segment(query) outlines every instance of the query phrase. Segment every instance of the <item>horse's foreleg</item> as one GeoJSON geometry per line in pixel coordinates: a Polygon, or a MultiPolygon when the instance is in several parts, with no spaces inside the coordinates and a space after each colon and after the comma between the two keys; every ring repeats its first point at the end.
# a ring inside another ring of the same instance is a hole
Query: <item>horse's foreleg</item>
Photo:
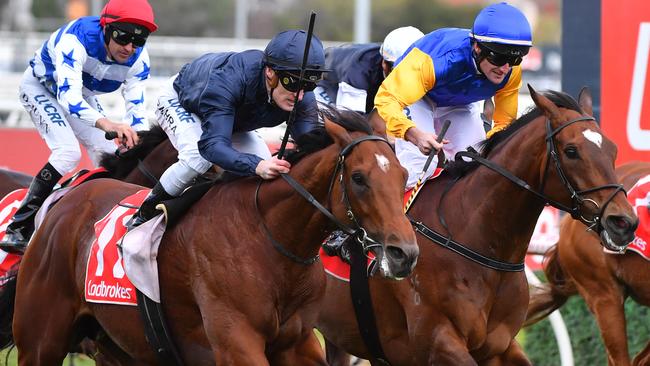
{"type": "Polygon", "coordinates": [[[337,346],[326,339],[325,338],[325,343],[326,355],[327,361],[330,366],[350,366],[350,356],[343,350],[337,346]]]}
{"type": "MultiPolygon", "coordinates": [[[[46,293],[44,286],[45,282],[41,277],[33,277],[38,279],[33,281],[28,285],[23,284],[23,289],[28,288],[22,293],[26,296],[17,295],[16,300],[16,310],[13,323],[14,337],[18,351],[18,366],[38,366],[61,365],[67,354],[72,332],[72,328],[75,314],[74,305],[71,300],[50,293],[48,297],[48,306],[44,307],[41,301],[36,300],[46,293]]],[[[32,279],[27,276],[23,277],[27,280],[32,279]]],[[[57,286],[51,282],[50,286],[57,286]]]]}
{"type": "MultiPolygon", "coordinates": [[[[216,365],[225,366],[248,366],[253,365],[266,366],[270,365],[265,354],[265,339],[242,319],[241,321],[235,323],[225,324],[217,322],[210,322],[207,318],[204,324],[213,353],[216,365]]],[[[223,313],[217,312],[212,313],[221,317],[227,318],[223,313]]]]}
{"type": "Polygon", "coordinates": [[[532,365],[532,364],[525,354],[521,346],[514,339],[508,347],[508,349],[502,354],[488,360],[479,363],[483,366],[499,366],[503,365],[514,366],[528,366],[532,365]]]}
{"type": "Polygon", "coordinates": [[[578,286],[580,292],[597,321],[608,356],[608,365],[625,366],[630,365],[626,332],[626,322],[624,312],[624,298],[614,283],[606,286],[606,283],[595,284],[586,290],[584,282],[578,286]]]}
{"type": "Polygon", "coordinates": [[[273,355],[270,359],[271,365],[278,366],[291,366],[295,365],[316,366],[327,366],[328,364],[325,359],[325,355],[318,339],[312,330],[310,329],[305,331],[304,335],[297,345],[294,346],[273,355]]]}
{"type": "Polygon", "coordinates": [[[638,353],[634,358],[633,363],[632,361],[633,366],[649,366],[650,364],[650,342],[648,342],[643,350],[638,353]]]}
{"type": "Polygon", "coordinates": [[[455,331],[447,327],[445,327],[436,331],[434,336],[427,363],[427,365],[446,366],[476,366],[477,364],[468,351],[466,343],[455,331]]]}

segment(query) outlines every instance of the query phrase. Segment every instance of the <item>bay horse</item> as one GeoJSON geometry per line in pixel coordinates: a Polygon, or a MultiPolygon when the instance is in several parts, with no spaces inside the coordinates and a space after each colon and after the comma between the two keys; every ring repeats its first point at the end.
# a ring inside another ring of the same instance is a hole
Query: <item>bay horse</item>
{"type": "MultiPolygon", "coordinates": [[[[177,160],[177,152],[162,129],[154,126],[151,130],[138,132],[141,142],[133,148],[120,154],[104,154],[100,161],[99,166],[106,169],[109,177],[131,183],[151,188],[166,169],[177,160]]],[[[32,180],[32,176],[15,171],[0,169],[0,198],[17,189],[28,187],[32,180]]],[[[92,342],[85,340],[80,343],[79,349],[74,347],[71,351],[84,353],[94,358],[97,365],[115,365],[112,361],[96,354],[96,348],[92,342]]],[[[0,345],[7,346],[11,344],[11,322],[13,315],[13,311],[2,306],[1,310],[3,319],[0,323],[5,323],[8,327],[0,329],[0,345]]],[[[3,282],[0,286],[0,303],[10,301],[15,295],[15,281],[8,283],[3,282]]]]}
{"type": "MultiPolygon", "coordinates": [[[[389,278],[405,277],[412,271],[418,255],[415,234],[401,208],[406,174],[384,137],[375,136],[364,118],[353,112],[330,111],[326,115],[324,127],[297,140],[298,149],[286,157],[293,164],[289,177],[298,182],[324,206],[328,206],[338,224],[334,225],[331,220],[283,179],[265,181],[252,177],[215,185],[174,225],[165,232],[159,249],[158,262],[163,309],[181,357],[186,365],[326,365],[321,347],[313,332],[320,300],[325,288],[325,275],[317,256],[321,241],[336,226],[354,228],[353,238],[383,258],[380,273],[389,278]]],[[[93,225],[124,197],[137,191],[142,187],[108,179],[98,179],[81,185],[62,198],[49,212],[25,253],[18,277],[13,326],[15,343],[19,352],[19,366],[59,365],[71,343],[83,336],[93,337],[100,351],[123,364],[154,365],[157,359],[146,341],[137,308],[84,302],[85,265],[94,236],[93,225]],[[36,296],[49,299],[45,309],[40,302],[30,301],[36,296]],[[102,332],[91,332],[97,326],[102,332]]]]}
{"type": "MultiPolygon", "coordinates": [[[[523,261],[538,217],[547,202],[570,212],[594,225],[594,230],[605,232],[614,243],[625,243],[632,238],[638,220],[617,182],[614,170],[616,147],[602,132],[592,116],[591,99],[587,93],[581,93],[579,105],[571,96],[559,92],[537,93],[529,86],[536,107],[482,144],[481,155],[465,153],[481,163],[465,161],[458,155],[439,177],[424,185],[408,214],[416,227],[420,254],[416,268],[407,280],[399,282],[376,278],[369,280],[379,339],[388,362],[393,365],[531,365],[514,338],[524,323],[528,302],[528,286],[523,269],[523,261]],[[423,235],[431,236],[425,226],[442,234],[441,245],[423,235]],[[452,240],[465,248],[452,250],[452,240]]],[[[328,360],[332,366],[344,365],[348,358],[342,351],[371,360],[372,365],[385,365],[371,355],[360,334],[352,307],[349,284],[328,275],[325,299],[321,305],[317,327],[327,340],[328,360]]]]}
{"type": "MultiPolygon", "coordinates": [[[[592,232],[587,230],[583,224],[567,216],[562,219],[558,243],[544,254],[544,269],[548,282],[534,289],[531,294],[526,325],[534,324],[562,306],[572,296],[578,294],[582,296],[596,319],[607,353],[609,366],[650,365],[650,341],[631,363],[628,349],[624,303],[628,296],[643,306],[650,306],[650,263],[638,254],[628,251],[624,254],[611,254],[605,253],[599,237],[592,232]]],[[[616,170],[619,181],[629,190],[639,179],[650,174],[650,162],[633,162],[619,166],[616,170]]]]}
{"type": "Polygon", "coordinates": [[[154,186],[158,179],[167,168],[177,161],[177,157],[178,153],[171,143],[166,134],[160,127],[156,126],[149,130],[138,132],[140,140],[139,144],[130,149],[118,154],[104,154],[99,162],[99,166],[104,168],[108,171],[110,178],[116,179],[150,188],[154,186]]]}

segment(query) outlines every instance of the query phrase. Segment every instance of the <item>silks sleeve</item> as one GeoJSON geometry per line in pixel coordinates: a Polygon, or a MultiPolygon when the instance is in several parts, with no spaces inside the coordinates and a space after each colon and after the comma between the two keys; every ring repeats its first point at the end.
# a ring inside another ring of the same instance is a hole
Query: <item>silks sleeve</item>
{"type": "Polygon", "coordinates": [[[375,106],[379,114],[387,124],[387,131],[396,137],[403,138],[408,129],[416,125],[404,115],[403,109],[419,100],[430,90],[434,87],[436,79],[432,60],[429,55],[414,47],[392,71],[380,86],[375,98],[375,106]]]}
{"type": "Polygon", "coordinates": [[[522,84],[521,77],[521,66],[514,66],[509,79],[505,86],[496,92],[495,97],[495,101],[494,124],[492,129],[487,134],[488,138],[497,132],[505,128],[517,117],[518,105],[518,96],[519,90],[522,84]]]}

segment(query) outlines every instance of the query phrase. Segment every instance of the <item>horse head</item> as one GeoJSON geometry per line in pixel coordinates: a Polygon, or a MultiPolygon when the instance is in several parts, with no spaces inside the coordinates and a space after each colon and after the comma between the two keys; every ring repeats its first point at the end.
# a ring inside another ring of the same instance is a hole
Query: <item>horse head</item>
{"type": "Polygon", "coordinates": [[[392,148],[385,139],[385,127],[367,123],[362,116],[352,112],[329,109],[324,111],[325,129],[339,152],[337,165],[330,187],[330,203],[333,214],[348,226],[354,230],[354,245],[363,244],[365,251],[372,251],[377,257],[381,272],[387,278],[399,279],[408,276],[415,266],[419,252],[414,231],[403,211],[402,204],[407,173],[400,165],[392,148]],[[339,124],[342,119],[365,125],[365,131],[350,131],[339,124]]]}
{"type": "Polygon", "coordinates": [[[634,237],[634,233],[638,224],[638,219],[626,198],[624,189],[617,180],[614,168],[617,151],[616,145],[604,135],[594,117],[590,92],[584,87],[579,96],[578,108],[560,108],[548,98],[529,87],[532,99],[545,116],[547,128],[546,137],[547,152],[545,161],[542,166],[544,170],[540,191],[554,201],[561,204],[566,211],[600,235],[604,246],[610,250],[619,251],[624,250],[634,237]]]}

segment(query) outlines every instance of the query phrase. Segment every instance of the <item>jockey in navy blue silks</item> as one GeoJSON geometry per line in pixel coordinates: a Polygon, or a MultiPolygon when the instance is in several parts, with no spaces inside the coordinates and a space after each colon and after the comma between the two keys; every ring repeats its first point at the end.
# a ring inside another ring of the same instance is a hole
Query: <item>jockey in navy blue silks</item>
{"type": "Polygon", "coordinates": [[[318,101],[322,103],[329,104],[363,113],[369,113],[374,107],[374,98],[380,85],[384,79],[391,71],[393,63],[412,43],[424,35],[420,30],[410,26],[395,29],[386,36],[383,43],[349,44],[336,47],[331,47],[325,50],[325,67],[330,70],[324,77],[314,92],[318,101]]]}
{"type": "Polygon", "coordinates": [[[288,119],[297,93],[296,118],[290,127],[294,138],[312,130],[318,123],[318,111],[313,91],[324,70],[324,57],[322,44],[316,36],[312,38],[302,90],[297,90],[307,33],[300,30],[290,30],[279,33],[271,40],[264,51],[250,50],[237,53],[233,52],[206,54],[185,65],[167,84],[158,100],[157,115],[158,121],[179,153],[179,161],[168,168],[136,214],[130,226],[135,227],[156,215],[155,206],[161,201],[177,196],[198,176],[206,172],[214,164],[231,173],[242,176],[258,175],[264,179],[272,179],[290,170],[290,163],[272,156],[266,144],[255,129],[280,125],[288,119]]]}
{"type": "Polygon", "coordinates": [[[118,137],[129,148],[139,141],[135,131],[149,128],[145,113],[144,81],[149,78],[150,62],[145,45],[148,35],[157,29],[152,8],[146,0],[109,0],[99,16],[83,17],[70,22],[53,33],[36,52],[22,78],[19,91],[21,101],[51,152],[48,162],[37,174],[30,186],[27,196],[15,214],[0,245],[3,250],[19,253],[23,251],[34,230],[34,216],[61,177],[75,169],[81,158],[80,143],[85,147],[92,161],[97,164],[103,153],[115,153],[116,145],[104,138],[104,132],[116,132],[118,137]],[[113,122],[105,116],[96,95],[117,91],[120,87],[125,103],[126,113],[122,123],[113,122]]]}

